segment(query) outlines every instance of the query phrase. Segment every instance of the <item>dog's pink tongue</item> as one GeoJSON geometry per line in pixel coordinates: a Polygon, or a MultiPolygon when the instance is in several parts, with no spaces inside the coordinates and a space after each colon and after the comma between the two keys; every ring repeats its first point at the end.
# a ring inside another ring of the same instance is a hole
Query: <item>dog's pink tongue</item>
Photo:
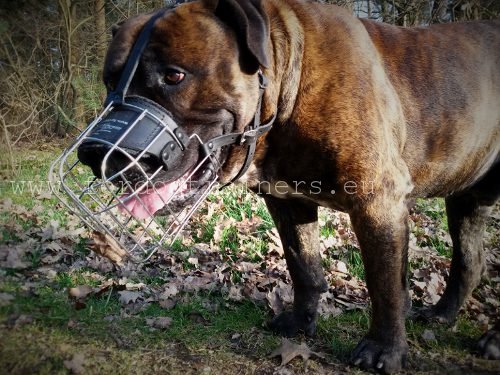
{"type": "Polygon", "coordinates": [[[162,209],[177,190],[181,191],[186,183],[186,178],[184,176],[179,179],[168,184],[164,184],[153,189],[151,188],[132,197],[130,193],[125,193],[121,195],[120,199],[123,203],[118,207],[122,213],[130,213],[134,218],[142,220],[150,217],[159,210],[162,209]]]}

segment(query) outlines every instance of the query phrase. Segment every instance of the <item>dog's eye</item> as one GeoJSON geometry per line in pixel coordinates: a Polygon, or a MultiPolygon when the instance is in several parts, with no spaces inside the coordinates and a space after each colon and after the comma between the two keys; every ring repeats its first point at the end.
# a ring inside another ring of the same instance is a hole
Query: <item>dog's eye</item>
{"type": "Polygon", "coordinates": [[[165,77],[164,79],[166,84],[170,85],[174,85],[178,84],[183,81],[185,77],[185,73],[172,69],[171,69],[166,72],[165,77]]]}

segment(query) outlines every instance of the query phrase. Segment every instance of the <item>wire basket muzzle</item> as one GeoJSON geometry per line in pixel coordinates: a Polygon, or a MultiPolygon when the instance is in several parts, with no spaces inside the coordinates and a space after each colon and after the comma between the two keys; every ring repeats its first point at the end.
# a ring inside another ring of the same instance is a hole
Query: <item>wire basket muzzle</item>
{"type": "Polygon", "coordinates": [[[203,155],[197,163],[174,181],[164,182],[159,177],[162,171],[175,171],[184,158],[187,146],[202,148],[203,143],[197,135],[187,136],[164,109],[148,99],[139,97],[127,97],[123,104],[111,103],[103,112],[53,163],[50,169],[49,178],[53,191],[64,204],[87,224],[92,230],[105,235],[113,244],[123,249],[135,261],[146,261],[158,248],[169,246],[181,232],[199,206],[216,185],[218,162],[213,154],[203,155]],[[144,160],[148,161],[149,169],[145,169],[144,160]],[[133,170],[134,180],[128,178],[133,170]]]}

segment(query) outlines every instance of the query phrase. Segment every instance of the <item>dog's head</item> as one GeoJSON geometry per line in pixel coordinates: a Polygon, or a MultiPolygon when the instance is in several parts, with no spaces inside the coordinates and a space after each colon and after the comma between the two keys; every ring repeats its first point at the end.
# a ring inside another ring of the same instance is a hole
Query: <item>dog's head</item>
{"type": "MultiPolygon", "coordinates": [[[[115,93],[126,72],[126,65],[146,25],[152,24],[151,32],[144,44],[137,67],[131,76],[124,101],[128,107],[109,115],[105,128],[94,134],[95,139],[103,135],[107,142],[89,141],[79,146],[78,155],[80,161],[89,166],[97,177],[115,176],[114,183],[124,179],[132,191],[131,185],[144,184],[144,176],[157,185],[154,197],[165,195],[189,181],[189,188],[183,188],[183,193],[176,196],[177,204],[181,206],[196,197],[217,170],[229,160],[227,147],[215,150],[207,160],[206,144],[210,140],[225,134],[242,132],[254,117],[259,99],[259,87],[258,70],[269,63],[266,51],[269,35],[269,24],[259,0],[204,0],[181,5],[174,8],[132,18],[115,30],[106,58],[103,77],[109,94],[115,93]],[[119,125],[118,139],[123,143],[117,147],[109,139],[109,133],[115,129],[114,125],[119,125]],[[164,137],[153,130],[168,124],[170,135],[164,137]],[[138,119],[145,106],[148,110],[144,119],[138,119]],[[127,123],[134,126],[126,135],[127,123]],[[158,18],[153,22],[149,22],[153,17],[158,18]]],[[[156,212],[154,198],[143,194],[142,199],[156,212]]]]}

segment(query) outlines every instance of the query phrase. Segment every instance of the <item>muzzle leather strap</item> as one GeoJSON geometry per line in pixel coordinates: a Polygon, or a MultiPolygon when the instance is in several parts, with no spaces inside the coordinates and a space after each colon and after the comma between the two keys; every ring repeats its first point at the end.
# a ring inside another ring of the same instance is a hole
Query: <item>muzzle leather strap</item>
{"type": "Polygon", "coordinates": [[[227,183],[220,188],[223,188],[239,179],[249,168],[255,153],[257,139],[271,129],[276,117],[276,113],[266,124],[261,124],[262,103],[264,91],[267,87],[267,80],[260,69],[258,73],[259,79],[259,97],[256,111],[252,123],[249,124],[246,131],[239,133],[232,133],[219,136],[210,140],[203,145],[203,151],[205,155],[209,155],[216,150],[222,147],[232,145],[240,145],[248,147],[244,162],[239,172],[227,183]]]}
{"type": "Polygon", "coordinates": [[[130,84],[132,80],[139,63],[140,58],[148,42],[155,23],[160,18],[170,9],[166,8],[153,15],[143,28],[131,51],[124,69],[120,77],[120,79],[115,89],[109,93],[105,101],[105,107],[111,102],[119,104],[123,103],[130,84]]]}
{"type": "Polygon", "coordinates": [[[257,107],[253,122],[249,125],[249,129],[244,132],[240,140],[240,145],[247,145],[247,151],[243,165],[238,173],[231,181],[231,183],[239,179],[249,168],[254,156],[256,148],[256,143],[258,138],[265,133],[270,130],[277,114],[274,114],[272,118],[268,123],[261,125],[261,118],[263,94],[267,86],[267,79],[259,69],[258,76],[259,74],[259,98],[257,107]]]}

